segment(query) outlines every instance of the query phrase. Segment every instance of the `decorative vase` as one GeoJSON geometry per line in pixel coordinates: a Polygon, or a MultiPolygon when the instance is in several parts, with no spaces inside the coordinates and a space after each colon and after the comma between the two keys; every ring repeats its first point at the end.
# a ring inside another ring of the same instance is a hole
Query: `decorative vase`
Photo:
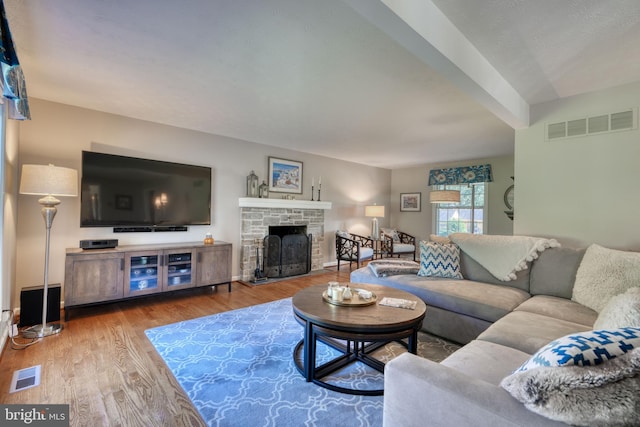
{"type": "Polygon", "coordinates": [[[263,179],[263,183],[259,186],[259,197],[262,198],[268,198],[269,196],[269,188],[265,181],[263,179]]]}
{"type": "Polygon", "coordinates": [[[214,240],[211,233],[206,233],[204,240],[204,244],[207,245],[212,245],[214,244],[214,240]]]}

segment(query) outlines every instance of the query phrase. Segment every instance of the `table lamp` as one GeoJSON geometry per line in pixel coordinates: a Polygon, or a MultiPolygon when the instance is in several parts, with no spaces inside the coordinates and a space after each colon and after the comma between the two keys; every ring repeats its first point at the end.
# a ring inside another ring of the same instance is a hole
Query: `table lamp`
{"type": "Polygon", "coordinates": [[[62,329],[62,325],[57,323],[47,325],[48,279],[48,275],[50,244],[50,232],[53,220],[57,212],[56,206],[61,202],[53,196],[77,196],[78,188],[78,175],[76,170],[57,166],[51,165],[23,165],[19,193],[27,195],[39,195],[44,196],[37,201],[42,206],[41,211],[45,223],[46,231],[43,299],[42,324],[33,326],[23,331],[22,335],[26,338],[39,338],[59,333],[62,329]]]}
{"type": "Polygon", "coordinates": [[[373,205],[365,207],[365,217],[371,217],[372,219],[371,238],[377,240],[380,238],[379,227],[377,217],[384,217],[385,212],[384,206],[373,205]]]}

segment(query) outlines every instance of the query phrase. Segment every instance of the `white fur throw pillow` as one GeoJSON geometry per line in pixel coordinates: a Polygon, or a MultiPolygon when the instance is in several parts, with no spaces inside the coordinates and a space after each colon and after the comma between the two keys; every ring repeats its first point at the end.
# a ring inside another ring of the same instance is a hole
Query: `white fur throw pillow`
{"type": "Polygon", "coordinates": [[[571,299],[600,313],[611,297],[624,292],[631,287],[640,286],[640,253],[616,250],[605,248],[596,244],[592,244],[587,249],[576,274],[576,278],[571,299]]]}
{"type": "Polygon", "coordinates": [[[629,289],[623,293],[612,297],[600,313],[594,324],[594,329],[610,329],[628,327],[640,327],[640,285],[629,289]]]}
{"type": "Polygon", "coordinates": [[[582,367],[576,366],[554,367],[543,367],[521,372],[517,372],[503,379],[500,385],[516,399],[524,404],[526,408],[545,417],[570,424],[584,426],[629,426],[636,425],[640,419],[640,347],[605,363],[595,366],[582,367]]]}

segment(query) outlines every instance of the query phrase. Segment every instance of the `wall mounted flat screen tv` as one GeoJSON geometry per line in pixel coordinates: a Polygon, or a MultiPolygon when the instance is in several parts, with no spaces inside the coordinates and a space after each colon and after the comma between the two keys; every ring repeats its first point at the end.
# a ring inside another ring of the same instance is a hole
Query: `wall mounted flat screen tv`
{"type": "Polygon", "coordinates": [[[210,224],[211,196],[211,168],[207,167],[152,160],[93,152],[82,151],[81,203],[81,227],[162,227],[210,224]]]}

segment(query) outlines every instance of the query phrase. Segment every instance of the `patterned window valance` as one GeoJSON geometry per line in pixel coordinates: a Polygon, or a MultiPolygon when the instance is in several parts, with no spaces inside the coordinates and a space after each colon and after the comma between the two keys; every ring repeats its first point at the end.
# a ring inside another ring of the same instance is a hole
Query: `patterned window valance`
{"type": "Polygon", "coordinates": [[[2,76],[0,83],[2,87],[2,92],[7,101],[8,116],[10,119],[23,120],[31,119],[30,114],[25,81],[23,72],[20,66],[13,42],[6,14],[3,0],[0,0],[0,65],[2,76]]]}
{"type": "Polygon", "coordinates": [[[489,164],[481,165],[441,169],[432,169],[429,174],[429,186],[438,185],[449,185],[470,184],[484,182],[492,182],[492,172],[490,163],[489,164]]]}

